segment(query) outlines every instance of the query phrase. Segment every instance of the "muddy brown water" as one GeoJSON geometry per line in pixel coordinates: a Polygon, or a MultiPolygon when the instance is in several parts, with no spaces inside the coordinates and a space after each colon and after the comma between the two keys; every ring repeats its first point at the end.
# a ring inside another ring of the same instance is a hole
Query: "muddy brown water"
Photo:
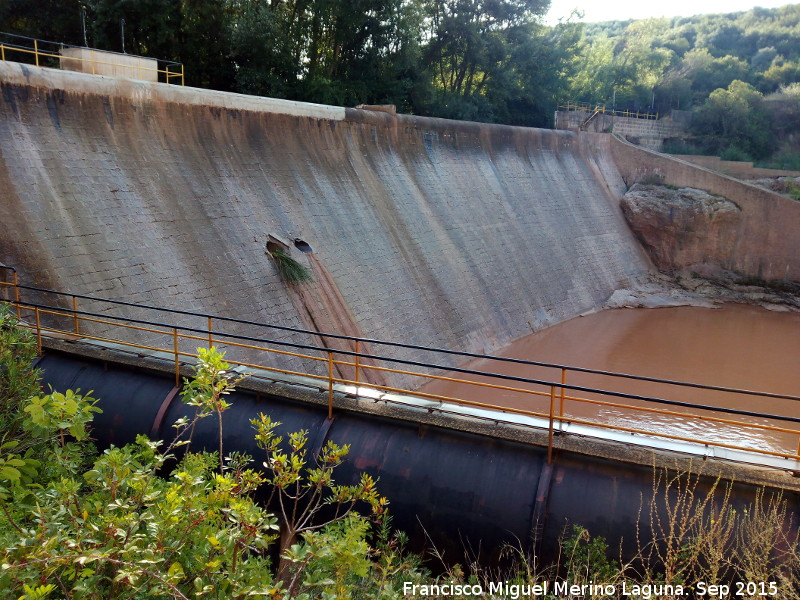
{"type": "MultiPolygon", "coordinates": [[[[690,307],[610,310],[574,319],[522,338],[496,355],[708,385],[800,396],[800,314],[773,312],[751,306],[729,305],[716,309],[690,307]]],[[[624,407],[599,406],[567,400],[563,409],[566,416],[680,436],[775,451],[797,452],[800,439],[800,424],[789,424],[759,418],[728,415],[717,415],[738,422],[785,427],[799,433],[760,430],[736,423],[717,423],[685,416],[647,413],[634,409],[643,402],[567,391],[566,393],[628,405],[624,407]]],[[[800,417],[800,401],[695,389],[568,371],[567,384],[720,407],[726,407],[774,415],[800,417]]],[[[541,397],[520,392],[482,388],[460,383],[434,381],[424,386],[423,392],[539,412],[549,412],[549,387],[523,384],[529,389],[547,393],[541,397]]],[[[560,383],[561,370],[480,359],[468,364],[468,368],[560,383]]],[[[688,410],[663,407],[683,414],[688,410]]],[[[557,388],[556,411],[561,399],[557,388]]]]}

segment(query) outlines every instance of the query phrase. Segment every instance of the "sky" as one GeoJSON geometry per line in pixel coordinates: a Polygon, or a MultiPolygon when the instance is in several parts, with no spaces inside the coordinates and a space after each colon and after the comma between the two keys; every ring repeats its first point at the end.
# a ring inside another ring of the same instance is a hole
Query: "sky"
{"type": "Polygon", "coordinates": [[[637,19],[656,17],[690,16],[698,14],[725,13],[745,11],[755,6],[766,8],[773,8],[795,3],[785,0],[700,0],[672,0],[668,2],[655,2],[648,0],[632,1],[612,0],[603,1],[591,0],[551,0],[551,8],[544,22],[554,25],[561,18],[566,18],[573,8],[578,8],[585,13],[584,22],[637,19]]]}

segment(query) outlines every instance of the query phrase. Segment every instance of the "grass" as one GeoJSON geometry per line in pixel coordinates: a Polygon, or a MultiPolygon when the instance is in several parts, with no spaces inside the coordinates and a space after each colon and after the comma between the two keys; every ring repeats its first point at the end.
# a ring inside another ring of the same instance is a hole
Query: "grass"
{"type": "MultiPolygon", "coordinates": [[[[607,599],[668,600],[693,596],[693,586],[702,581],[706,585],[729,586],[728,598],[773,598],[783,600],[800,597],[800,554],[797,516],[782,493],[759,489],[746,504],[733,498],[731,484],[689,472],[655,468],[653,472],[652,496],[642,498],[636,548],[633,556],[615,555],[603,538],[592,536],[587,528],[574,524],[566,527],[559,542],[558,556],[548,564],[526,553],[521,547],[507,547],[505,553],[509,561],[501,570],[481,568],[477,561],[468,561],[468,567],[444,565],[446,572],[439,580],[480,583],[486,591],[492,581],[506,581],[521,585],[560,581],[581,585],[596,584],[586,595],[544,595],[547,600],[607,599]],[[632,595],[621,595],[623,583],[627,590],[640,590],[632,595]],[[598,586],[609,586],[615,593],[605,594],[598,586]],[[683,586],[683,595],[673,593],[678,586],[683,586]]],[[[460,600],[467,600],[467,596],[455,596],[460,600]]],[[[433,549],[433,557],[441,559],[433,549]]]]}
{"type": "Polygon", "coordinates": [[[270,251],[270,254],[274,260],[280,277],[285,283],[294,284],[307,283],[313,280],[310,270],[280,249],[270,251]]]}

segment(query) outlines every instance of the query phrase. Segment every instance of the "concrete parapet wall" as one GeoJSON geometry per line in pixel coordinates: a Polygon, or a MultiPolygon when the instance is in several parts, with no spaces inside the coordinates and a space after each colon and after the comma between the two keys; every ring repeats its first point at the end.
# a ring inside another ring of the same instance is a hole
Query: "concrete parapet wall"
{"type": "MultiPolygon", "coordinates": [[[[268,234],[306,240],[340,294],[346,311],[363,336],[488,353],[527,333],[600,306],[613,292],[652,268],[624,221],[614,192],[622,180],[607,156],[598,156],[573,133],[468,123],[288,102],[0,63],[0,195],[0,261],[18,267],[23,282],[78,292],[294,326],[307,326],[306,314],[263,251],[268,234]]],[[[307,344],[307,337],[285,333],[278,336],[307,344]]]]}
{"type": "Polygon", "coordinates": [[[783,196],[679,159],[640,148],[613,136],[611,143],[611,150],[618,169],[629,186],[637,182],[660,182],[676,186],[697,188],[730,200],[741,209],[741,215],[734,231],[732,243],[714,245],[725,250],[709,251],[706,260],[743,275],[768,280],[783,280],[800,281],[800,214],[800,203],[783,196]]]}

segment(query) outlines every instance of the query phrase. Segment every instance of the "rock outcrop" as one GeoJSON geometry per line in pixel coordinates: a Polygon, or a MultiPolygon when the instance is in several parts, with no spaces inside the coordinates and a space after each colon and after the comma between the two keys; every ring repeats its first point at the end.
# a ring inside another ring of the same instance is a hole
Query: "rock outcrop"
{"type": "Polygon", "coordinates": [[[667,186],[636,184],[626,193],[621,202],[623,212],[634,233],[646,249],[659,270],[670,271],[698,265],[722,265],[724,258],[730,255],[741,216],[741,210],[736,204],[722,197],[713,195],[701,190],[686,188],[675,189],[667,186]]]}

